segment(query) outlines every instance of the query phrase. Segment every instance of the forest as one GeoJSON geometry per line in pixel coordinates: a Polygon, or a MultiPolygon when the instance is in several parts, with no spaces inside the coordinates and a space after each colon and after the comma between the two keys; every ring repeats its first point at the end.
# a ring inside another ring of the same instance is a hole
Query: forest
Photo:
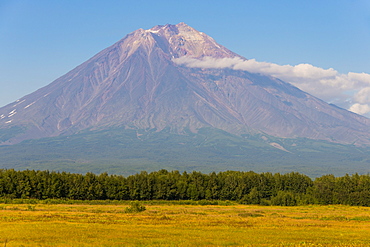
{"type": "Polygon", "coordinates": [[[0,169],[0,197],[14,199],[18,198],[27,199],[41,199],[100,200],[206,200],[210,201],[221,200],[229,200],[244,204],[294,206],[298,205],[317,204],[325,205],[332,204],[339,204],[355,206],[370,206],[370,174],[362,175],[356,174],[339,177],[332,175],[326,175],[313,179],[297,172],[293,172],[285,174],[275,173],[262,173],[235,171],[214,172],[207,174],[199,172],[185,172],[161,170],[149,173],[145,171],[125,177],[121,175],[111,175],[104,173],[97,175],[92,173],[80,174],[63,172],[26,170],[20,171],[9,169],[0,169]]]}

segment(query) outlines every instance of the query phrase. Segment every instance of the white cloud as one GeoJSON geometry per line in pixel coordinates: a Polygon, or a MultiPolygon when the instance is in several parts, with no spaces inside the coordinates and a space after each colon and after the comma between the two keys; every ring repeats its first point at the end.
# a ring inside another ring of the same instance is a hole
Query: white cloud
{"type": "Polygon", "coordinates": [[[309,93],[326,101],[348,109],[349,110],[370,117],[370,106],[366,103],[370,103],[370,74],[349,72],[348,74],[342,74],[332,68],[326,69],[316,67],[310,64],[299,64],[294,66],[290,65],[278,65],[273,63],[263,62],[259,62],[253,59],[247,60],[238,57],[230,58],[223,58],[219,59],[210,57],[205,57],[201,60],[188,57],[181,57],[173,60],[177,64],[189,67],[206,68],[227,68],[248,71],[252,73],[257,73],[266,74],[280,79],[290,83],[304,91],[309,93]]]}
{"type": "Polygon", "coordinates": [[[352,105],[349,109],[350,111],[363,115],[370,112],[370,106],[367,104],[362,104],[356,103],[352,105]]]}
{"type": "Polygon", "coordinates": [[[368,103],[370,103],[370,87],[366,87],[359,90],[359,92],[354,95],[354,97],[355,101],[363,104],[368,103]]]}

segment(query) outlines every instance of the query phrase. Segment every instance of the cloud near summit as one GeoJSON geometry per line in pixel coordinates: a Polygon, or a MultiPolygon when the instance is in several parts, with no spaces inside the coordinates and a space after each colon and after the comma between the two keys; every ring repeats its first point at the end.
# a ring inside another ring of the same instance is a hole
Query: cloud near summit
{"type": "Polygon", "coordinates": [[[290,83],[304,91],[309,93],[330,103],[332,103],[356,113],[370,117],[370,74],[349,72],[348,74],[342,74],[332,68],[326,69],[316,67],[310,64],[299,64],[294,66],[290,65],[278,65],[273,63],[263,62],[259,62],[254,59],[246,60],[238,57],[230,58],[223,58],[219,59],[211,57],[205,57],[201,60],[188,57],[180,57],[172,60],[177,64],[188,67],[201,68],[228,68],[236,70],[242,70],[254,73],[266,74],[280,79],[290,83]]]}

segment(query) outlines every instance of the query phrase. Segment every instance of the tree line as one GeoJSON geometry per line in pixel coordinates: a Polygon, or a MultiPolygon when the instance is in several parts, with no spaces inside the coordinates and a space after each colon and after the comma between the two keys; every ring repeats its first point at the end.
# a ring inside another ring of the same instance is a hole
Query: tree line
{"type": "Polygon", "coordinates": [[[126,177],[119,175],[109,175],[105,173],[98,175],[92,173],[78,174],[63,172],[27,170],[19,171],[11,169],[0,169],[0,197],[4,198],[61,199],[84,200],[230,200],[245,204],[278,205],[288,206],[312,204],[339,204],[365,206],[370,206],[370,175],[360,175],[356,174],[339,177],[332,175],[325,175],[313,180],[306,175],[295,172],[285,174],[275,173],[262,173],[234,171],[228,171],[206,174],[194,171],[190,173],[185,172],[161,170],[149,173],[144,171],[140,173],[126,177]]]}

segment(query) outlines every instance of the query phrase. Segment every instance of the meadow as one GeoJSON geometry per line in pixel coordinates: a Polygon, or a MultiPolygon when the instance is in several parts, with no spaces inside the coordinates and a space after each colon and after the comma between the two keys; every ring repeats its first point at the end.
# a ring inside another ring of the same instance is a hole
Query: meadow
{"type": "Polygon", "coordinates": [[[318,205],[298,206],[291,207],[242,205],[231,202],[220,205],[189,205],[185,202],[174,202],[152,201],[140,202],[147,210],[135,213],[127,213],[128,202],[115,203],[104,205],[90,205],[82,203],[66,204],[49,204],[41,203],[31,204],[23,201],[23,204],[7,203],[0,204],[0,246],[154,246],[370,246],[370,208],[338,205],[322,206],[318,205]]]}

